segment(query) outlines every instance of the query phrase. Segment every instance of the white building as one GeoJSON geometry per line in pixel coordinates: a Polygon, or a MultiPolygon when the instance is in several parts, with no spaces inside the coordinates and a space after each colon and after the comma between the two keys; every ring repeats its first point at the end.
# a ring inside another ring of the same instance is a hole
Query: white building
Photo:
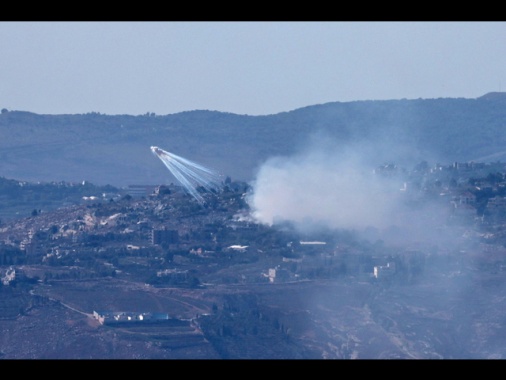
{"type": "Polygon", "coordinates": [[[374,278],[379,279],[392,276],[395,272],[395,264],[394,262],[390,262],[385,265],[387,266],[374,266],[373,272],[374,278]]]}

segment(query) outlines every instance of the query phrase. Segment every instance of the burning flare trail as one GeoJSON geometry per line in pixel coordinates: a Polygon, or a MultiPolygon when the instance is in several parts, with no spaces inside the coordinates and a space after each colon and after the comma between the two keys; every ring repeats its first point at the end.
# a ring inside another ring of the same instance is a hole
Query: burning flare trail
{"type": "Polygon", "coordinates": [[[174,154],[166,151],[156,146],[151,146],[151,150],[162,162],[182,185],[187,192],[197,200],[200,204],[204,204],[205,202],[202,196],[197,189],[201,187],[208,191],[217,190],[221,187],[221,178],[218,172],[174,154]]]}

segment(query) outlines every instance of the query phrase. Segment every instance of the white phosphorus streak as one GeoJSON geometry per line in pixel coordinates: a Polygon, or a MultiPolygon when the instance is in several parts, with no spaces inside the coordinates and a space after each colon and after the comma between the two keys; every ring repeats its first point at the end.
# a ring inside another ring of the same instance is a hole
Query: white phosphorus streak
{"type": "Polygon", "coordinates": [[[152,151],[162,162],[182,185],[187,192],[192,196],[201,204],[205,203],[204,199],[197,189],[201,187],[208,191],[217,190],[221,187],[221,179],[219,173],[211,169],[164,150],[155,146],[151,146],[152,151]]]}

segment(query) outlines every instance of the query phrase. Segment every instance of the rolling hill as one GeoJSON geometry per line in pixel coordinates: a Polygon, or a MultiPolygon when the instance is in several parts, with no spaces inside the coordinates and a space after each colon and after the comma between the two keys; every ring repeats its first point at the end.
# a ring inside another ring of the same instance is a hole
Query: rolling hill
{"type": "Polygon", "coordinates": [[[361,147],[365,144],[374,149],[365,151],[372,165],[380,161],[391,161],[408,166],[424,160],[441,162],[466,161],[501,161],[506,155],[506,93],[489,93],[475,99],[457,98],[337,102],[309,106],[288,112],[262,116],[250,116],[204,110],[197,110],[167,115],[107,115],[94,112],[85,114],[47,115],[21,111],[3,109],[0,115],[0,177],[30,181],[60,181],[79,182],[86,180],[98,185],[126,186],[132,184],[168,184],[176,181],[159,160],[154,157],[149,148],[153,145],[214,169],[237,180],[250,181],[263,163],[271,157],[297,154],[309,145],[316,146],[322,141],[336,151],[345,147],[361,147]]]}

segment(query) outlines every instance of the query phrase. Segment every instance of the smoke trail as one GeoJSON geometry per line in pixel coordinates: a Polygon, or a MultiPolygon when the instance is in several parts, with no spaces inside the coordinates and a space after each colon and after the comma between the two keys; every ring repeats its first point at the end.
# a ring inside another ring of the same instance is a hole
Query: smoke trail
{"type": "Polygon", "coordinates": [[[196,188],[201,187],[208,191],[217,190],[221,187],[221,177],[219,173],[211,169],[169,152],[152,145],[151,150],[162,162],[182,185],[187,192],[201,204],[205,203],[204,199],[196,188]]]}

